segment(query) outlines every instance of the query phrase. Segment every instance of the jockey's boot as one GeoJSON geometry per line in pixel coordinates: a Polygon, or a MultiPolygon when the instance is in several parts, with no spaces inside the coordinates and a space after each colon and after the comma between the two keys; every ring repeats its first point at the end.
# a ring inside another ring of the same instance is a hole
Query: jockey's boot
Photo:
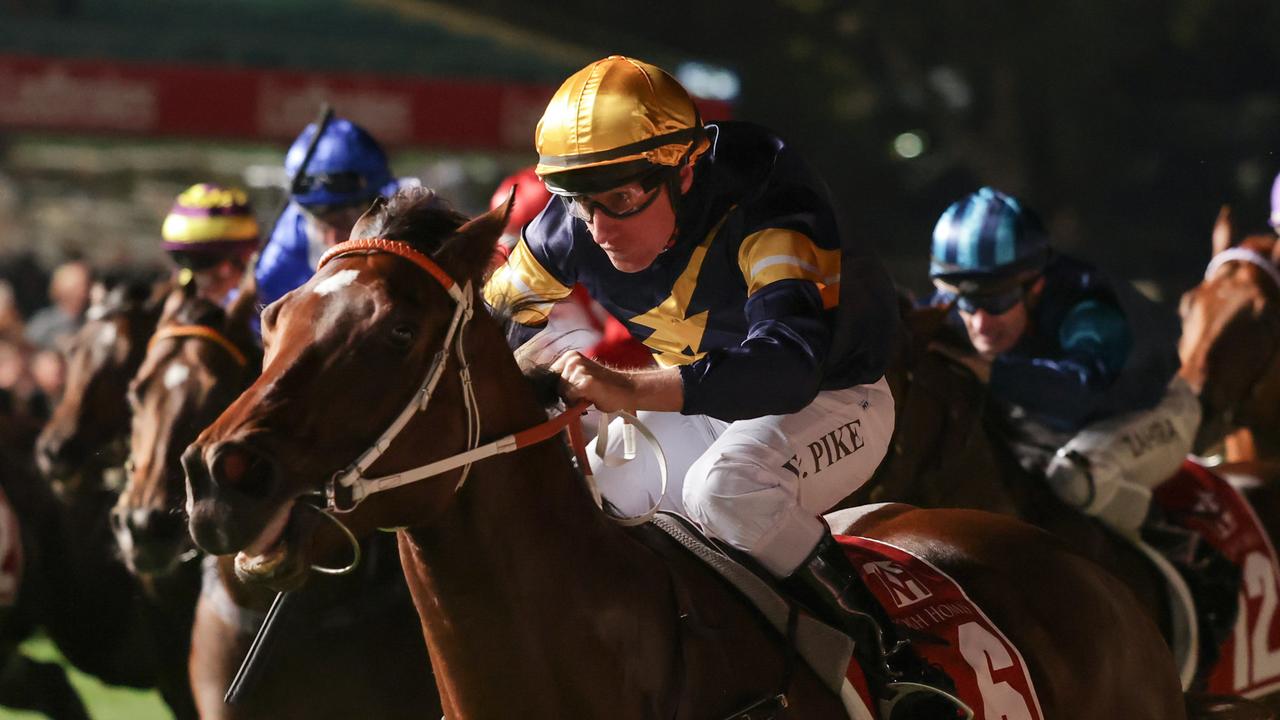
{"type": "Polygon", "coordinates": [[[885,720],[904,720],[908,718],[950,719],[972,717],[971,711],[956,697],[954,684],[944,672],[924,661],[906,639],[901,636],[883,608],[839,545],[830,534],[825,534],[803,564],[782,582],[784,587],[826,622],[842,630],[854,640],[854,653],[867,678],[869,686],[880,702],[885,720]]]}
{"type": "Polygon", "coordinates": [[[1153,504],[1142,527],[1142,538],[1168,559],[1186,582],[1194,600],[1197,624],[1200,630],[1200,651],[1197,663],[1197,679],[1202,680],[1213,670],[1219,658],[1222,645],[1233,632],[1239,607],[1237,598],[1241,582],[1241,569],[1197,533],[1171,522],[1162,510],[1153,504]]]}

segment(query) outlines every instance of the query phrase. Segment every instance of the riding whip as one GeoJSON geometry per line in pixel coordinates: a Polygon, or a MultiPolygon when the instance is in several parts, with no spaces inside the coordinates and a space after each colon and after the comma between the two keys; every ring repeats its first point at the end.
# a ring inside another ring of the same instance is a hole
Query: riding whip
{"type": "MultiPolygon", "coordinates": [[[[270,632],[293,595],[288,592],[279,592],[273,601],[242,663],[224,695],[224,703],[234,705],[243,699],[260,677],[269,658],[272,645],[270,632]]],[[[300,164],[291,177],[286,195],[280,205],[270,226],[272,230],[259,241],[259,254],[270,238],[297,190],[300,181],[304,176],[322,135],[334,116],[334,111],[326,101],[321,106],[316,122],[316,131],[309,142],[300,164]]]]}

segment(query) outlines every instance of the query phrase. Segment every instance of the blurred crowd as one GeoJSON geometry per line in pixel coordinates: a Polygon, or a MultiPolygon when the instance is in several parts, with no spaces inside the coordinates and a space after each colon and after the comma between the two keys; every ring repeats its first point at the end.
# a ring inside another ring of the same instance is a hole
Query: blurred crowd
{"type": "Polygon", "coordinates": [[[0,264],[0,421],[9,425],[8,431],[38,428],[47,420],[51,409],[61,395],[65,384],[66,362],[62,354],[70,338],[82,324],[93,293],[95,272],[84,260],[71,258],[55,267],[48,275],[46,290],[38,294],[32,292],[32,278],[37,279],[36,288],[43,275],[38,266],[16,258],[0,264]]]}

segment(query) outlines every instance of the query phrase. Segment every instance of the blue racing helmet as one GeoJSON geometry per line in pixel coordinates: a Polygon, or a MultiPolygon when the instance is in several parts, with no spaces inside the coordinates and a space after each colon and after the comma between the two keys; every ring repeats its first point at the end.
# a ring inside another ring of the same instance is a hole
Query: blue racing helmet
{"type": "MultiPolygon", "coordinates": [[[[379,195],[389,195],[395,191],[397,183],[391,172],[385,152],[369,133],[359,126],[345,119],[335,117],[327,125],[304,171],[295,184],[292,199],[304,207],[349,205],[370,200],[379,195]]],[[[292,144],[285,158],[285,170],[292,178],[301,164],[317,126],[313,123],[308,125],[292,144]]]]}
{"type": "Polygon", "coordinates": [[[1050,249],[1047,234],[1038,216],[1015,198],[989,187],[984,188],[951,205],[938,220],[933,233],[930,269],[930,277],[969,292],[977,288],[1002,285],[1031,277],[1041,272],[1049,259],[1050,249]]]}

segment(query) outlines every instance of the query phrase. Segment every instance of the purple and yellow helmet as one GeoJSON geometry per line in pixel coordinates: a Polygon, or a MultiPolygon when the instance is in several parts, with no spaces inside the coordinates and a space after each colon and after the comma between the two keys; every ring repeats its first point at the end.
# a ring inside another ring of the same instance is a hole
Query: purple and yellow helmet
{"type": "Polygon", "coordinates": [[[260,230],[245,190],[209,183],[201,183],[192,186],[179,195],[164,221],[162,228],[162,248],[173,256],[179,264],[188,267],[203,265],[228,257],[243,258],[252,253],[258,246],[260,230]]]}

